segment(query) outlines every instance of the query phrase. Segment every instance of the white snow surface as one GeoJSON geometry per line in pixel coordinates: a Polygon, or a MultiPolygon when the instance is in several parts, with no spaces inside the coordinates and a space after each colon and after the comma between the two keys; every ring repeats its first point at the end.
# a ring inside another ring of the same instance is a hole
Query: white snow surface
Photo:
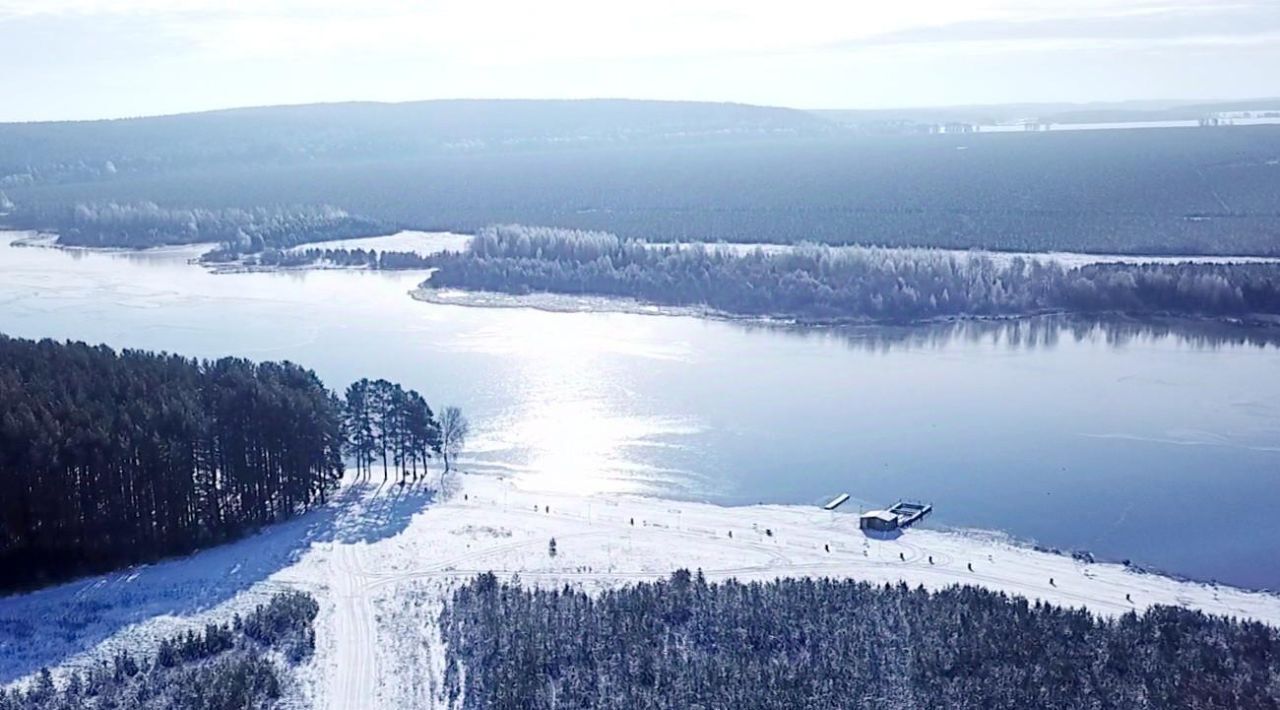
{"type": "Polygon", "coordinates": [[[448,232],[427,232],[412,230],[407,230],[383,236],[306,243],[295,246],[290,251],[303,251],[313,249],[345,249],[349,250],[362,249],[378,251],[412,252],[422,256],[427,256],[447,250],[458,251],[464,250],[470,242],[470,235],[459,234],[448,232]]]}
{"type": "Polygon", "coordinates": [[[857,511],[829,513],[817,507],[771,505],[728,507],[625,495],[588,496],[521,490],[497,476],[461,475],[451,478],[445,494],[434,494],[421,487],[347,483],[329,505],[240,541],[181,558],[0,599],[0,685],[22,682],[43,666],[64,670],[108,657],[121,647],[146,654],[165,635],[244,612],[282,588],[313,592],[320,603],[315,657],[298,669],[298,683],[289,689],[287,706],[342,709],[438,707],[445,652],[435,626],[439,609],[453,588],[486,570],[530,584],[592,590],[667,576],[677,568],[701,569],[709,579],[763,580],[788,576],[847,577],[878,583],[903,581],[932,589],[966,583],[1109,616],[1163,603],[1280,625],[1280,596],[1135,572],[1118,564],[1090,563],[1014,545],[993,534],[970,534],[914,528],[893,539],[868,538],[857,527],[857,511]],[[554,536],[558,555],[547,551],[554,536]]]}

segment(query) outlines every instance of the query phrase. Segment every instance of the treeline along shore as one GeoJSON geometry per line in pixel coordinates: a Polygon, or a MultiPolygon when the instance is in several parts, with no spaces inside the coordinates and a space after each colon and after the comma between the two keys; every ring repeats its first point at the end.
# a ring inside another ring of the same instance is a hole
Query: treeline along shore
{"type": "Polygon", "coordinates": [[[1280,315],[1280,263],[1096,263],[1070,268],[1046,258],[1011,257],[1006,259],[930,249],[893,249],[805,244],[787,248],[742,250],[709,245],[656,245],[607,233],[507,225],[481,229],[465,251],[441,253],[427,259],[435,270],[423,288],[446,288],[514,294],[547,293],[624,297],[664,306],[699,306],[733,316],[782,318],[818,322],[915,322],[935,319],[1068,313],[1237,317],[1280,315]]]}
{"type": "Polygon", "coordinates": [[[394,474],[402,482],[425,475],[428,460],[441,452],[441,427],[422,395],[385,380],[355,382],[341,399],[311,371],[291,362],[256,362],[231,357],[208,361],[167,354],[43,340],[0,338],[0,592],[179,554],[237,538],[268,524],[281,521],[324,502],[344,474],[344,455],[357,462],[361,476],[373,475],[376,462],[385,482],[394,474]]]}
{"type": "Polygon", "coordinates": [[[229,260],[243,254],[255,254],[268,249],[283,249],[311,242],[374,236],[394,231],[385,223],[352,215],[329,205],[262,206],[246,208],[185,208],[163,207],[148,201],[123,203],[109,202],[80,203],[70,206],[14,206],[2,216],[7,224],[22,229],[56,232],[59,246],[142,249],[159,246],[218,242],[219,247],[205,256],[210,261],[229,260]]]}

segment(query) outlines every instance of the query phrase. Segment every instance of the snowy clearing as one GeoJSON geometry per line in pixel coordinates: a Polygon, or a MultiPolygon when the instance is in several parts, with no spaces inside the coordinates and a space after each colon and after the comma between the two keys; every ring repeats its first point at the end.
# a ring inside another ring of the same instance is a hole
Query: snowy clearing
{"type": "Polygon", "coordinates": [[[497,477],[466,475],[451,479],[448,493],[439,499],[417,487],[347,485],[330,505],[242,541],[183,558],[0,599],[0,685],[17,681],[45,665],[64,668],[104,657],[123,645],[143,652],[163,634],[244,611],[281,587],[305,589],[320,600],[316,655],[301,671],[289,703],[295,707],[394,708],[430,706],[439,692],[444,656],[434,625],[442,602],[457,584],[484,570],[538,585],[569,585],[588,590],[665,576],[679,568],[702,569],[709,578],[767,579],[782,576],[827,576],[940,587],[961,582],[1110,615],[1158,604],[1173,604],[1280,625],[1280,596],[1138,573],[1116,564],[1088,563],[1009,544],[997,536],[912,529],[893,539],[870,539],[857,529],[856,511],[829,513],[817,507],[767,505],[732,508],[626,495],[584,496],[521,490],[497,477]],[[556,557],[547,552],[552,536],[558,544],[556,557]]]}
{"type": "Polygon", "coordinates": [[[290,248],[289,251],[304,251],[314,249],[343,249],[350,250],[361,249],[378,251],[411,252],[424,257],[447,250],[464,250],[471,239],[470,235],[447,232],[427,232],[412,230],[405,230],[390,235],[371,237],[303,243],[290,248]]]}

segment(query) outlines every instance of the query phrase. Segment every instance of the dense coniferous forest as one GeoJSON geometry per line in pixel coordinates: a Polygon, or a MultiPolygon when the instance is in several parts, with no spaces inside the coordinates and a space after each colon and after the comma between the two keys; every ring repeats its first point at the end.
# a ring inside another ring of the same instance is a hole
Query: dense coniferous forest
{"type": "Polygon", "coordinates": [[[58,235],[58,243],[71,246],[141,248],[163,245],[217,242],[222,244],[218,256],[260,252],[266,248],[285,249],[302,243],[379,235],[391,230],[377,221],[354,217],[342,210],[328,206],[278,207],[258,207],[247,209],[185,209],[163,208],[151,202],[76,204],[70,209],[20,209],[6,218],[17,227],[55,231],[58,235]]]}
{"type": "Polygon", "coordinates": [[[471,232],[489,224],[510,222],[606,231],[655,241],[810,242],[837,244],[1172,254],[1280,254],[1280,126],[928,135],[871,135],[842,127],[847,118],[737,105],[648,102],[477,102],[283,107],[156,118],[65,124],[0,125],[0,185],[20,213],[48,217],[26,225],[56,229],[76,205],[155,203],[167,209],[248,210],[284,205],[331,205],[382,224],[471,232]]]}
{"type": "Polygon", "coordinates": [[[492,574],[483,575],[457,591],[441,616],[447,651],[446,681],[452,700],[468,708],[838,708],[1144,708],[1280,708],[1280,631],[1259,623],[1234,621],[1169,606],[1107,619],[971,587],[957,586],[933,593],[903,585],[879,587],[849,580],[783,579],[765,583],[708,583],[684,570],[665,581],[603,591],[597,596],[570,589],[535,590],[499,583],[492,574]]]}
{"type": "Polygon", "coordinates": [[[543,292],[630,297],[662,305],[703,306],[728,314],[833,321],[908,322],[933,318],[1017,315],[1058,312],[1237,316],[1280,313],[1280,264],[1095,264],[1071,269],[1041,259],[997,258],[932,250],[902,250],[816,245],[742,251],[715,245],[653,245],[604,233],[501,225],[480,231],[465,252],[434,255],[430,260],[438,269],[424,285],[521,294],[543,292]]]}
{"type": "Polygon", "coordinates": [[[192,631],[162,640],[154,656],[140,657],[122,649],[110,661],[70,673],[67,678],[57,683],[46,669],[25,689],[0,690],[0,710],[67,710],[83,708],[127,708],[141,710],[264,710],[275,707],[289,679],[290,665],[312,655],[314,648],[313,622],[320,608],[314,598],[304,593],[286,592],[278,594],[243,617],[237,616],[228,624],[208,624],[202,632],[192,631]],[[282,656],[287,664],[273,659],[282,656]]]}
{"type": "Polygon", "coordinates": [[[0,558],[8,586],[34,583],[180,553],[233,538],[262,525],[288,517],[323,499],[341,475],[342,420],[339,404],[313,373],[290,363],[254,363],[234,357],[205,363],[177,356],[46,341],[33,341],[0,339],[0,472],[5,494],[0,505],[0,558]]]}
{"type": "Polygon", "coordinates": [[[381,380],[368,387],[378,393],[374,412],[353,414],[312,372],[289,362],[255,363],[235,357],[203,362],[178,356],[49,341],[34,342],[0,337],[0,523],[0,590],[22,587],[190,551],[223,542],[321,503],[342,477],[344,449],[368,467],[368,448],[391,457],[385,461],[397,472],[416,472],[438,448],[438,425],[422,396],[381,380]],[[357,435],[347,438],[348,421],[357,435]]]}

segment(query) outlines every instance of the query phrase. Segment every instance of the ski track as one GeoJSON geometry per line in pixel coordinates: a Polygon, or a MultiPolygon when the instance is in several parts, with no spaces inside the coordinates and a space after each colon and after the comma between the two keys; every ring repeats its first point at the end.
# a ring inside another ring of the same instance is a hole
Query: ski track
{"type": "Polygon", "coordinates": [[[362,545],[345,544],[339,546],[333,567],[335,609],[338,644],[336,655],[329,669],[330,687],[328,698],[330,708],[356,708],[365,706],[374,696],[377,682],[374,665],[376,649],[375,625],[371,602],[367,592],[362,545]]]}
{"type": "Polygon", "coordinates": [[[316,653],[298,676],[301,687],[293,705],[346,710],[447,707],[442,644],[435,619],[453,589],[479,573],[492,571],[504,580],[518,574],[523,584],[588,590],[663,578],[678,568],[701,569],[709,579],[765,580],[785,576],[821,576],[939,588],[961,582],[1106,615],[1140,611],[1153,604],[1173,604],[1280,625],[1280,596],[1138,573],[1115,564],[1090,563],[1020,547],[989,537],[912,528],[896,539],[868,539],[856,528],[856,516],[797,506],[724,507],[621,495],[589,497],[524,491],[495,476],[457,476],[448,498],[437,502],[413,487],[350,485],[325,509],[279,527],[293,536],[268,533],[179,560],[0,599],[0,630],[8,619],[41,619],[27,638],[0,638],[0,684],[15,680],[14,669],[28,668],[34,659],[63,670],[104,658],[123,645],[146,652],[165,634],[241,613],[281,589],[303,589],[320,599],[316,653]],[[41,656],[42,624],[56,632],[59,616],[73,615],[79,604],[96,610],[111,629],[41,656]],[[253,563],[264,569],[257,582],[227,593],[225,578],[253,563]],[[202,594],[213,594],[174,611],[156,601],[202,594]],[[559,554],[552,558],[547,547],[554,536],[559,554]],[[23,665],[5,663],[9,650],[23,665]]]}

